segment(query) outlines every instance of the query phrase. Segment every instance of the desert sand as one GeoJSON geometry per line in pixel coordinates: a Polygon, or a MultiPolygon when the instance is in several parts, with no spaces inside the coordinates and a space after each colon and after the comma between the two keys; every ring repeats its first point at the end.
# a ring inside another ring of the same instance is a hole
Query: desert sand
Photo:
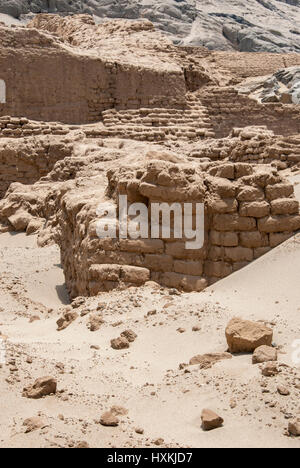
{"type": "Polygon", "coordinates": [[[1,333],[7,336],[9,366],[1,368],[1,427],[7,427],[1,438],[1,447],[72,447],[81,441],[87,441],[91,447],[132,447],[153,446],[158,439],[164,439],[163,447],[299,447],[299,441],[286,436],[287,416],[297,411],[299,399],[299,373],[287,368],[267,385],[268,393],[262,393],[262,379],[258,366],[252,366],[251,355],[236,356],[231,360],[218,363],[211,369],[199,370],[197,365],[188,367],[188,372],[178,369],[179,363],[187,363],[193,355],[226,351],[224,328],[231,317],[237,315],[250,320],[262,320],[273,325],[276,343],[281,349],[279,362],[292,366],[292,341],[299,338],[300,329],[299,310],[299,235],[245,269],[221,281],[201,294],[183,294],[179,297],[170,296],[167,290],[158,290],[147,287],[106,294],[88,301],[79,309],[96,311],[100,301],[105,304],[104,323],[99,331],[91,332],[87,329],[88,316],[81,318],[64,331],[56,332],[56,321],[64,306],[66,298],[62,288],[63,276],[59,266],[59,253],[56,247],[37,249],[34,237],[28,238],[21,234],[10,236],[1,234],[1,333]],[[22,398],[22,387],[40,376],[49,374],[57,378],[59,394],[40,400],[22,398]],[[200,414],[203,407],[211,407],[225,418],[226,426],[210,433],[200,431],[200,414]],[[101,414],[115,405],[128,409],[118,428],[103,428],[99,423],[101,414]],[[127,328],[133,329],[139,337],[128,350],[115,352],[110,346],[110,340],[127,328]],[[38,415],[45,421],[46,428],[24,435],[23,420],[38,415]],[[291,391],[291,397],[279,396],[276,389],[279,384],[287,385],[291,391]],[[135,428],[143,428],[144,435],[136,435],[135,428]],[[29,323],[31,315],[39,316],[39,320],[29,323]],[[235,409],[229,407],[233,399],[236,403],[235,409]],[[192,326],[199,326],[199,331],[192,331],[192,326]],[[179,328],[185,329],[184,333],[177,332],[179,328]],[[156,309],[155,315],[146,315],[156,309]]]}

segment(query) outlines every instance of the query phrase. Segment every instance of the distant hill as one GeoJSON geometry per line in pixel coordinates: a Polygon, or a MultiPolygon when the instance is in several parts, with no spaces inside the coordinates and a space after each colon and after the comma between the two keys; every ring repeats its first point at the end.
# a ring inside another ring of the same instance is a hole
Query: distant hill
{"type": "Polygon", "coordinates": [[[97,16],[101,22],[106,18],[125,18],[130,19],[147,18],[172,38],[175,43],[186,45],[202,45],[215,50],[233,50],[257,52],[300,52],[300,0],[239,0],[235,1],[213,0],[79,0],[0,0],[0,13],[4,13],[18,19],[26,19],[26,15],[44,12],[65,14],[88,13],[97,16]]]}

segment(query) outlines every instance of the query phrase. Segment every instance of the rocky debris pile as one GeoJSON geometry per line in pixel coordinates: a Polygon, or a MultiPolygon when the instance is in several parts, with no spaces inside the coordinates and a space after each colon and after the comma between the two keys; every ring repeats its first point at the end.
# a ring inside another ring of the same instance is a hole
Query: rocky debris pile
{"type": "Polygon", "coordinates": [[[124,331],[123,331],[120,336],[120,337],[111,340],[111,347],[116,350],[120,350],[129,348],[130,347],[130,343],[132,343],[136,340],[137,336],[137,334],[133,331],[129,329],[124,331]]]}
{"type": "Polygon", "coordinates": [[[99,330],[104,322],[104,320],[102,314],[97,313],[92,315],[91,315],[88,322],[88,327],[91,332],[95,332],[99,330]]]}
{"type": "Polygon", "coordinates": [[[73,322],[78,318],[78,314],[76,311],[72,310],[72,307],[70,306],[69,305],[63,313],[62,317],[57,320],[57,330],[60,331],[61,331],[67,328],[73,322]]]}

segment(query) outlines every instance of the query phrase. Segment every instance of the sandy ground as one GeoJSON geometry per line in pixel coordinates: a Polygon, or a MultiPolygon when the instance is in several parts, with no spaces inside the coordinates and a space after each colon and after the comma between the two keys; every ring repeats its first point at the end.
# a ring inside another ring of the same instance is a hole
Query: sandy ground
{"type": "Polygon", "coordinates": [[[59,265],[59,253],[56,247],[37,249],[34,237],[4,234],[0,236],[1,274],[1,333],[7,336],[7,364],[0,369],[1,406],[0,425],[6,431],[1,431],[0,447],[29,447],[74,446],[79,441],[85,440],[93,447],[126,446],[150,446],[159,438],[164,439],[164,446],[222,447],[299,447],[299,440],[290,438],[284,435],[289,415],[298,413],[299,392],[292,385],[300,379],[287,367],[279,377],[270,380],[268,393],[262,394],[260,368],[252,365],[250,355],[237,356],[204,371],[193,365],[186,370],[179,370],[179,363],[186,363],[197,353],[226,351],[224,329],[229,319],[236,315],[251,319],[264,320],[273,324],[276,344],[282,347],[280,361],[291,364],[293,339],[300,338],[299,283],[300,237],[291,240],[248,268],[222,281],[202,294],[186,294],[171,296],[168,291],[146,287],[107,294],[89,300],[77,310],[91,311],[61,332],[56,331],[56,322],[67,296],[63,291],[63,275],[59,265]],[[44,374],[57,378],[60,393],[40,400],[30,400],[22,397],[22,388],[44,374]],[[200,427],[200,413],[205,406],[220,413],[225,419],[224,427],[210,433],[203,432],[200,427]],[[117,428],[104,428],[98,422],[101,414],[113,405],[120,405],[129,411],[117,428]],[[129,327],[139,336],[128,351],[115,351],[110,346],[110,340],[129,327]],[[105,304],[103,315],[105,322],[98,332],[91,332],[87,326],[90,314],[96,311],[100,301],[105,304]],[[24,435],[23,419],[42,414],[47,428],[24,435]],[[290,398],[279,396],[275,388],[281,382],[292,389],[290,398]],[[144,428],[144,435],[135,434],[136,427],[144,428]],[[40,320],[29,323],[31,315],[39,316],[40,320]],[[229,408],[233,397],[236,401],[236,409],[229,408]],[[192,332],[193,325],[199,325],[200,331],[192,332]],[[154,310],[156,314],[147,317],[147,313],[154,310]],[[178,333],[178,328],[185,328],[185,333],[178,333]],[[90,349],[95,344],[100,350],[90,349]],[[33,363],[25,362],[29,356],[33,363]]]}
{"type": "MultiPolygon", "coordinates": [[[[54,246],[41,249],[36,246],[36,239],[22,234],[0,234],[0,331],[5,339],[6,363],[0,366],[0,447],[74,447],[79,441],[87,441],[91,447],[151,447],[158,438],[164,447],[299,447],[299,439],[287,436],[288,420],[299,415],[300,369],[292,359],[294,351],[293,342],[300,338],[300,234],[241,271],[219,282],[202,293],[172,295],[169,290],[149,285],[87,299],[76,310],[80,316],[66,330],[58,332],[56,322],[68,304],[58,247],[54,246]],[[274,340],[280,351],[281,374],[270,379],[262,378],[260,367],[252,365],[251,355],[238,355],[207,370],[200,370],[198,365],[179,369],[180,363],[187,363],[196,354],[227,351],[224,329],[233,316],[263,321],[274,329],[274,340]],[[22,397],[23,388],[45,374],[58,380],[58,394],[38,400],[32,400],[22,397]],[[200,416],[203,408],[211,408],[225,419],[224,427],[208,433],[202,431],[200,416]],[[120,418],[119,427],[104,427],[99,424],[100,415],[114,405],[122,406],[129,412],[120,418]],[[126,351],[116,351],[111,348],[110,341],[126,329],[133,329],[138,336],[126,351]],[[25,434],[23,420],[38,415],[43,418],[46,428],[25,434]],[[90,316],[101,313],[105,322],[97,332],[91,332],[88,327],[90,316]],[[290,389],[290,397],[278,395],[277,388],[281,383],[290,389]],[[144,434],[136,434],[136,428],[143,428],[144,434]],[[198,325],[198,331],[191,330],[198,325]]],[[[291,178],[297,184],[299,174],[291,178]]]]}

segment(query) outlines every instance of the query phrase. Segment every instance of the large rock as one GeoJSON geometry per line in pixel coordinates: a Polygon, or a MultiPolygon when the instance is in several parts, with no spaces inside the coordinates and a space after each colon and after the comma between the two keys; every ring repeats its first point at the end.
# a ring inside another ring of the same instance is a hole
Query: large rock
{"type": "Polygon", "coordinates": [[[55,394],[57,389],[57,382],[54,378],[50,377],[46,376],[48,377],[43,377],[36,380],[32,386],[23,389],[23,396],[32,399],[38,399],[51,394],[55,394]]]}
{"type": "Polygon", "coordinates": [[[271,346],[273,338],[273,331],[260,323],[243,320],[239,318],[233,318],[229,323],[226,329],[226,337],[230,352],[235,353],[249,352],[250,353],[254,351],[260,346],[264,345],[271,346]]]}

